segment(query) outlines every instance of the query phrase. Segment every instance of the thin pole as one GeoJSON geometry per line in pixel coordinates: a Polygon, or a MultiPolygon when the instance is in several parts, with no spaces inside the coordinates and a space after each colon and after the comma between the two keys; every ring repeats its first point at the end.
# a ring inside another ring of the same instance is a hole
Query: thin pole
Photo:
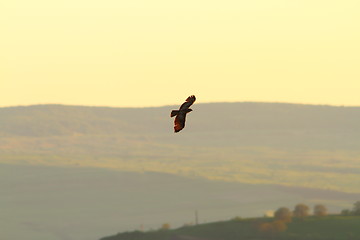
{"type": "Polygon", "coordinates": [[[198,212],[199,211],[195,210],[195,225],[198,225],[198,212]]]}

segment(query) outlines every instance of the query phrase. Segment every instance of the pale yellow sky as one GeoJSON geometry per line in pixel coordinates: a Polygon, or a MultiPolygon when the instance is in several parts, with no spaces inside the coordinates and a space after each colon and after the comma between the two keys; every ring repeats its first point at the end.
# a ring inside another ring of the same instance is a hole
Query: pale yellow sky
{"type": "Polygon", "coordinates": [[[97,0],[64,0],[60,1],[38,0],[12,0],[0,2],[0,106],[6,106],[53,103],[84,105],[98,105],[126,107],[155,106],[181,103],[189,94],[196,94],[198,102],[233,101],[260,101],[342,105],[360,105],[360,0],[217,0],[186,0],[180,1],[158,0],[97,0]]]}

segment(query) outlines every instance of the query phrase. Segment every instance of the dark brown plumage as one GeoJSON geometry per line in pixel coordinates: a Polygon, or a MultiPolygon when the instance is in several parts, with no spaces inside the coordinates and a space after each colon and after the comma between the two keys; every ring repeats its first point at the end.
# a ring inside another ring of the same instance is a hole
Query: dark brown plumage
{"type": "Polygon", "coordinates": [[[170,116],[172,117],[176,116],[174,122],[174,132],[176,133],[183,129],[185,127],[186,115],[187,113],[193,111],[189,107],[194,103],[196,99],[194,95],[190,95],[186,100],[180,107],[179,110],[172,110],[172,111],[170,116]]]}

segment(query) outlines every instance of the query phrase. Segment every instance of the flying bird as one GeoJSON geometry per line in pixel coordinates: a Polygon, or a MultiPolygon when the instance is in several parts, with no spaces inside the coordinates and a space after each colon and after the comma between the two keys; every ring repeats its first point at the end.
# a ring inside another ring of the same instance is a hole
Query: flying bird
{"type": "Polygon", "coordinates": [[[185,126],[186,114],[192,111],[189,107],[194,103],[196,99],[194,95],[190,95],[186,100],[180,107],[179,110],[172,110],[170,116],[172,117],[176,116],[174,122],[174,132],[176,133],[183,129],[185,126]]]}

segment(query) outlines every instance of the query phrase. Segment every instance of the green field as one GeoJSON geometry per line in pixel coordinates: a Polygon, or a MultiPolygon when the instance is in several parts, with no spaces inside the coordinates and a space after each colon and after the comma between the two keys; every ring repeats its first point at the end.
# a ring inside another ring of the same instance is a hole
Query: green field
{"type": "Polygon", "coordinates": [[[291,240],[339,240],[360,239],[360,216],[347,216],[334,215],[323,217],[308,217],[303,220],[295,219],[287,225],[288,228],[284,232],[271,234],[258,231],[256,227],[259,222],[272,221],[272,219],[260,218],[227,221],[204,224],[193,226],[188,226],[176,229],[151,231],[149,232],[140,232],[140,231],[121,233],[117,235],[103,238],[100,240],[170,240],[174,239],[183,240],[231,240],[263,240],[268,239],[291,240]]]}

